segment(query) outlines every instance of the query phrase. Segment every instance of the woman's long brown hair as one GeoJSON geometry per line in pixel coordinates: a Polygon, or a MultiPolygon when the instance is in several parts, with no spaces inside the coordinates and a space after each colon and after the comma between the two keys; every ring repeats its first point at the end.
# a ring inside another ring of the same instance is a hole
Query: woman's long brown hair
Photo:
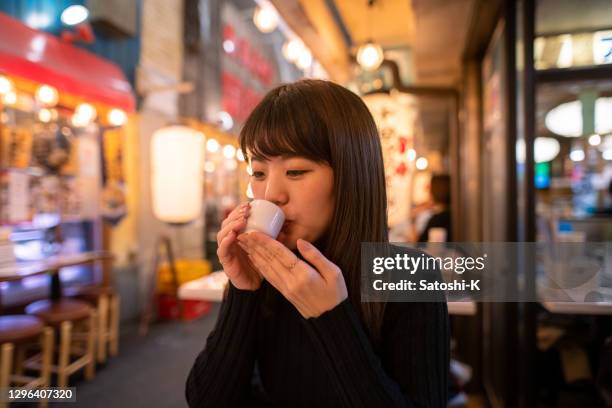
{"type": "Polygon", "coordinates": [[[362,320],[372,340],[378,343],[385,303],[368,303],[360,301],[361,266],[361,242],[388,242],[387,213],[387,203],[382,150],[377,129],[373,118],[363,101],[355,94],[343,87],[328,81],[309,79],[279,86],[271,90],[256,107],[247,120],[240,134],[240,146],[247,160],[253,157],[266,158],[284,155],[299,155],[317,162],[329,164],[334,172],[334,208],[332,220],[324,237],[316,243],[325,256],[341,268],[346,282],[350,301],[362,320]]]}

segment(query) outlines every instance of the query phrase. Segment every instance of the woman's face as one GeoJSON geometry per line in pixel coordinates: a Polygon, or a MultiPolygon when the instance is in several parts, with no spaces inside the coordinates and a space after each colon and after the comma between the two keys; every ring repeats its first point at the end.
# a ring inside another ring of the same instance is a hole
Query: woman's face
{"type": "Polygon", "coordinates": [[[298,238],[313,242],[320,238],[330,224],[333,211],[333,171],[329,165],[319,163],[300,157],[288,157],[276,156],[266,160],[252,160],[251,165],[252,169],[251,186],[254,198],[268,200],[279,206],[285,212],[286,220],[277,240],[290,249],[295,249],[298,238]]]}

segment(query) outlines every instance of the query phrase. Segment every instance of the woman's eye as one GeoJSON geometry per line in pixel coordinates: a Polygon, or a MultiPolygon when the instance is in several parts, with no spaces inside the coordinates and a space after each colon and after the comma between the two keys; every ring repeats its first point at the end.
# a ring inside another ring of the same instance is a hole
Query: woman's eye
{"type": "Polygon", "coordinates": [[[287,173],[288,176],[293,177],[297,177],[302,175],[308,172],[307,170],[288,170],[287,173]]]}
{"type": "Polygon", "coordinates": [[[253,171],[252,176],[256,179],[260,179],[264,177],[265,176],[264,172],[260,171],[253,171]]]}

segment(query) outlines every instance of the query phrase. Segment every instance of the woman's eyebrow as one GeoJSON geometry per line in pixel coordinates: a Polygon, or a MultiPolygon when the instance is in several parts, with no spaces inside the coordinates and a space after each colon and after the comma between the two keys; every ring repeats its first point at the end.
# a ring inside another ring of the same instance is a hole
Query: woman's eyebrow
{"type": "Polygon", "coordinates": [[[298,153],[289,153],[281,155],[281,157],[283,160],[296,159],[296,158],[303,159],[307,159],[305,156],[297,154],[298,153]]]}

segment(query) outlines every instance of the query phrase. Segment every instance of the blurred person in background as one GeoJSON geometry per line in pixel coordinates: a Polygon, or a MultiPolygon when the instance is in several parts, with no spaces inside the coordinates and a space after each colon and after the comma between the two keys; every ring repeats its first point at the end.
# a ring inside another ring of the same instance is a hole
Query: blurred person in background
{"type": "Polygon", "coordinates": [[[450,192],[450,176],[447,174],[432,175],[430,186],[430,197],[428,201],[412,209],[411,217],[412,219],[412,229],[407,238],[409,242],[427,242],[430,237],[430,231],[434,228],[445,229],[445,241],[450,241],[452,236],[452,228],[450,206],[451,193],[450,192]],[[419,224],[424,226],[419,228],[419,224]]]}

